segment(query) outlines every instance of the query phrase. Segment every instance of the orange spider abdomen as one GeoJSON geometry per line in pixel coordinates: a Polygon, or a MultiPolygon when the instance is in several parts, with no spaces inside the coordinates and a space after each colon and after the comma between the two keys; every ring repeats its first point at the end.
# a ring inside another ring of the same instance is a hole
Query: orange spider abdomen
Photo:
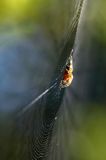
{"type": "Polygon", "coordinates": [[[72,61],[70,64],[66,65],[66,68],[63,75],[63,79],[61,80],[60,87],[63,88],[68,87],[71,83],[73,79],[73,72],[72,74],[73,70],[73,68],[72,61]]]}

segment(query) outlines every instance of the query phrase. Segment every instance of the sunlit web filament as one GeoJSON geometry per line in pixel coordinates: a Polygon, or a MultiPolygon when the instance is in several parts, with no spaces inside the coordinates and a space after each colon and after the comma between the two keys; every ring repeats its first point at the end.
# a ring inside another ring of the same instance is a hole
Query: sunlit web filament
{"type": "Polygon", "coordinates": [[[25,107],[22,109],[21,114],[25,112],[30,109],[33,105],[34,104],[38,101],[46,94],[53,88],[54,88],[57,83],[55,81],[55,83],[43,92],[37,97],[32,101],[30,102],[32,103],[30,103],[25,107]]]}

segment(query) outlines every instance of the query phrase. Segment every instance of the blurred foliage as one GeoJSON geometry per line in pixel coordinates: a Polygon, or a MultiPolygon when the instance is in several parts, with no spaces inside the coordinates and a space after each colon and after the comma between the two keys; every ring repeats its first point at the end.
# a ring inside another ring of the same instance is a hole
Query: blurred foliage
{"type": "Polygon", "coordinates": [[[96,0],[96,3],[95,0],[94,0],[90,2],[90,5],[88,9],[90,10],[88,18],[89,19],[88,21],[91,26],[91,30],[90,30],[94,36],[105,44],[106,44],[106,15],[105,17],[106,13],[106,1],[104,0],[96,0]]]}
{"type": "Polygon", "coordinates": [[[1,0],[0,3],[0,20],[1,24],[9,24],[18,25],[19,28],[22,23],[25,26],[29,25],[27,24],[31,25],[33,24],[40,25],[46,30],[51,32],[52,36],[58,39],[59,39],[64,36],[62,35],[65,33],[65,29],[66,29],[70,22],[70,17],[72,14],[73,7],[72,4],[73,4],[72,1],[68,0],[65,1],[63,0],[24,0],[1,0]]]}
{"type": "Polygon", "coordinates": [[[92,109],[90,109],[89,108],[88,114],[85,114],[81,125],[74,133],[72,138],[71,136],[71,143],[70,141],[71,147],[71,154],[75,159],[76,160],[105,160],[106,158],[106,150],[105,152],[106,146],[106,110],[104,105],[102,109],[102,105],[98,106],[100,105],[93,105],[88,106],[91,108],[91,106],[92,106],[92,109]]]}
{"type": "MultiPolygon", "coordinates": [[[[15,25],[14,24],[18,25],[19,28],[21,23],[25,25],[29,24],[36,24],[40,25],[46,30],[51,32],[52,36],[56,39],[60,40],[63,36],[67,30],[67,27],[70,23],[74,10],[74,4],[75,4],[74,0],[1,0],[0,3],[0,21],[2,25],[4,23],[9,24],[7,23],[15,25]]],[[[104,0],[100,1],[100,0],[95,1],[93,0],[93,1],[88,4],[90,4],[88,9],[90,10],[89,15],[86,16],[87,20],[91,27],[90,26],[91,31],[94,35],[100,39],[105,42],[106,40],[106,30],[105,32],[106,24],[106,16],[105,18],[106,10],[105,12],[106,1],[104,0]]]]}

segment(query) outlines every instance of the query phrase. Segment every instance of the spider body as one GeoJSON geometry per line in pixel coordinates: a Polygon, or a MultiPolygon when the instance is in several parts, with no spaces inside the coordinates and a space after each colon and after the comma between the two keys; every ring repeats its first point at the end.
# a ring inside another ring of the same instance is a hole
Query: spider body
{"type": "Polygon", "coordinates": [[[66,65],[65,71],[64,72],[63,77],[60,84],[60,87],[63,88],[70,86],[71,82],[72,84],[73,76],[73,69],[72,56],[71,56],[68,61],[66,65]]]}

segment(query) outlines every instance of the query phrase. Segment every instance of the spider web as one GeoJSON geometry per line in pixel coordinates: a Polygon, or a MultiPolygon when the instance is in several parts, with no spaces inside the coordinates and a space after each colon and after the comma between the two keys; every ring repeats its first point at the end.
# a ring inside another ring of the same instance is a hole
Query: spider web
{"type": "MultiPolygon", "coordinates": [[[[15,147],[17,151],[17,152],[13,154],[14,159],[17,160],[21,159],[32,160],[57,160],[61,159],[65,160],[67,158],[61,154],[62,150],[60,149],[61,143],[61,142],[58,143],[59,139],[56,139],[63,136],[62,132],[61,127],[63,121],[57,123],[61,124],[57,130],[58,130],[58,137],[55,133],[55,129],[54,124],[55,126],[59,114],[58,112],[62,103],[63,98],[65,90],[60,88],[60,84],[66,64],[68,58],[69,58],[70,54],[74,47],[76,36],[78,30],[81,17],[84,6],[85,0],[81,0],[76,3],[76,9],[75,14],[71,23],[69,26],[67,33],[64,39],[63,44],[60,50],[61,56],[57,67],[52,79],[55,79],[55,81],[51,81],[50,86],[50,87],[43,92],[38,96],[30,103],[23,108],[23,109],[19,111],[17,118],[15,117],[13,126],[13,130],[12,139],[16,141],[16,145],[12,144],[11,147],[15,147]],[[14,130],[18,130],[18,133],[14,133],[14,130]],[[58,146],[57,147],[56,146],[54,150],[54,145],[58,146]]],[[[67,157],[68,160],[71,157],[67,157]]]]}

